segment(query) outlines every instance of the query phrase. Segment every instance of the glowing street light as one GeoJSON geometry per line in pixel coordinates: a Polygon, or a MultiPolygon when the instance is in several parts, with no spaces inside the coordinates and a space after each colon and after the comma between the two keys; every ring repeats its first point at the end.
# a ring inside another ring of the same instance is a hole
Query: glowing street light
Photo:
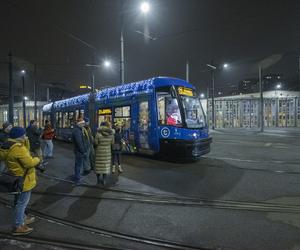
{"type": "Polygon", "coordinates": [[[204,98],[205,96],[202,92],[200,95],[200,98],[204,98]]]}
{"type": "Polygon", "coordinates": [[[26,96],[24,96],[24,100],[26,101],[30,99],[26,96]]]}
{"type": "Polygon", "coordinates": [[[143,2],[141,5],[140,10],[141,8],[142,13],[147,14],[150,10],[150,6],[148,2],[143,2]]]}
{"type": "Polygon", "coordinates": [[[111,66],[111,62],[107,60],[105,60],[103,64],[105,66],[103,67],[109,68],[111,66]]]}
{"type": "Polygon", "coordinates": [[[282,85],[280,83],[276,85],[276,89],[281,89],[282,85]]]}
{"type": "Polygon", "coordinates": [[[26,74],[26,71],[25,70],[21,70],[21,74],[24,74],[22,75],[26,74]]]}
{"type": "Polygon", "coordinates": [[[229,68],[229,64],[225,63],[224,65],[223,63],[223,67],[224,69],[228,69],[229,68]]]}

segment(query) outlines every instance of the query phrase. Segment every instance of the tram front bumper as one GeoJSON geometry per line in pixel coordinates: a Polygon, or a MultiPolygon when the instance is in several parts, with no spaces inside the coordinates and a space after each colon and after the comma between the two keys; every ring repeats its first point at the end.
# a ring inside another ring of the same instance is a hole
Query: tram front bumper
{"type": "Polygon", "coordinates": [[[170,160],[175,159],[186,159],[195,160],[200,158],[201,156],[210,152],[210,145],[212,141],[212,137],[207,137],[209,138],[204,138],[196,140],[188,140],[166,139],[161,139],[160,142],[160,151],[161,155],[170,159],[170,160]]]}

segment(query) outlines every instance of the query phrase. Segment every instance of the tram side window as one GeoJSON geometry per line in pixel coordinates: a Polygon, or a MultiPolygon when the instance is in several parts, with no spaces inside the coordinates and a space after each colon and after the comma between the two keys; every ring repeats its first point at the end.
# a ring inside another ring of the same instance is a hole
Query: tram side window
{"type": "Polygon", "coordinates": [[[73,128],[75,124],[75,120],[76,116],[75,112],[69,112],[69,128],[73,128]]]}
{"type": "Polygon", "coordinates": [[[74,112],[65,112],[63,113],[62,126],[64,128],[72,128],[74,127],[75,117],[74,112]]]}
{"type": "Polygon", "coordinates": [[[161,92],[163,93],[157,93],[157,100],[158,116],[158,120],[160,125],[166,125],[181,126],[182,124],[182,120],[179,108],[177,99],[172,97],[171,96],[170,94],[166,92],[161,92]]]}
{"type": "Polygon", "coordinates": [[[115,126],[119,126],[123,128],[125,130],[129,130],[130,128],[131,121],[131,117],[130,106],[124,106],[122,107],[116,107],[114,110],[114,124],[115,126]]]}
{"type": "Polygon", "coordinates": [[[62,128],[62,112],[56,112],[56,128],[62,128]]]}
{"type": "Polygon", "coordinates": [[[73,115],[74,116],[73,119],[72,123],[75,124],[76,120],[78,120],[80,118],[84,118],[84,111],[82,108],[81,110],[77,109],[73,115]]]}
{"type": "Polygon", "coordinates": [[[44,114],[43,117],[43,122],[42,126],[45,126],[45,122],[46,120],[50,121],[50,114],[44,114]]]}

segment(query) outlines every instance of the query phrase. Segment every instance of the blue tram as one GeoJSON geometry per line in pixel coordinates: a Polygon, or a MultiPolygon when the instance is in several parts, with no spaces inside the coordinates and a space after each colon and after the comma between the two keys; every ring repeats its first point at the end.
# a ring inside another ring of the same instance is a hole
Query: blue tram
{"type": "Polygon", "coordinates": [[[56,130],[56,137],[63,140],[70,141],[73,126],[78,117],[88,118],[94,131],[103,121],[107,121],[113,124],[118,124],[122,127],[124,140],[124,146],[123,150],[134,153],[151,154],[157,154],[172,159],[189,159],[194,160],[210,151],[210,144],[212,140],[209,134],[205,116],[200,101],[196,95],[194,86],[186,81],[177,78],[158,77],[150,79],[109,88],[93,93],[86,94],[63,100],[56,101],[48,104],[43,107],[43,120],[50,119],[56,130]]]}

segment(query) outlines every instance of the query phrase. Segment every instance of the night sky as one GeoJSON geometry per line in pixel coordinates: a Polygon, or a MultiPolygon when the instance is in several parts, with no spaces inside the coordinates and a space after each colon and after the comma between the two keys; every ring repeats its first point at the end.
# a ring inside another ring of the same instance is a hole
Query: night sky
{"type": "MultiPolygon", "coordinates": [[[[231,65],[230,70],[217,72],[216,86],[222,88],[234,84],[243,79],[257,76],[257,63],[262,59],[273,54],[283,54],[282,60],[264,73],[280,73],[287,77],[297,76],[298,60],[300,45],[300,1],[280,1],[184,0],[149,0],[151,10],[147,17],[141,14],[139,8],[142,1],[134,0],[123,0],[125,52],[125,82],[137,81],[155,76],[170,76],[185,78],[185,63],[188,58],[190,65],[190,82],[194,83],[201,92],[211,79],[205,65],[212,60],[219,65],[226,62],[231,65]],[[147,39],[135,31],[148,32],[155,40],[147,39]]],[[[113,62],[112,69],[99,68],[95,69],[96,87],[117,85],[119,81],[119,69],[121,13],[121,0],[0,0],[0,27],[1,31],[0,48],[0,62],[6,61],[9,50],[17,57],[38,65],[38,79],[40,84],[55,82],[62,83],[70,90],[79,89],[80,83],[91,83],[91,68],[83,67],[86,63],[101,64],[105,58],[113,62]]],[[[7,65],[2,63],[0,67],[0,90],[6,87],[8,83],[7,65]]],[[[20,76],[15,72],[15,86],[20,86],[20,76]]],[[[27,85],[31,90],[32,78],[29,73],[27,85]]],[[[39,91],[43,91],[42,84],[39,91]]]]}

